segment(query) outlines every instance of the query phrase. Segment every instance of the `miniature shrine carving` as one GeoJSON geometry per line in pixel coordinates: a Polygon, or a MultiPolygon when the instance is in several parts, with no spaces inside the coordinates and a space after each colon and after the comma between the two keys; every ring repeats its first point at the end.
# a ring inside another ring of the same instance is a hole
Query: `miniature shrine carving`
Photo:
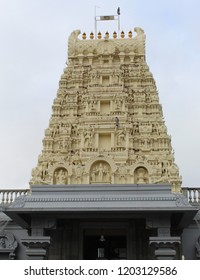
{"type": "Polygon", "coordinates": [[[63,168],[58,168],[60,169],[56,169],[54,173],[54,184],[63,185],[67,184],[67,170],[63,168]]]}
{"type": "Polygon", "coordinates": [[[105,162],[101,162],[101,161],[94,164],[93,165],[91,169],[91,183],[110,183],[111,181],[111,173],[109,164],[105,162]]]}

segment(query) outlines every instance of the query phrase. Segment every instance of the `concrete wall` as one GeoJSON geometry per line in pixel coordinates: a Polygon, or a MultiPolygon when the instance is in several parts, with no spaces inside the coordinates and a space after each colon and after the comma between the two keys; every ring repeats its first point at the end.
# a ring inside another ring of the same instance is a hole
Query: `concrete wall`
{"type": "Polygon", "coordinates": [[[196,223],[194,221],[188,228],[184,229],[182,236],[182,253],[184,256],[186,260],[193,260],[197,259],[196,254],[196,249],[195,245],[200,235],[200,229],[196,223]]]}

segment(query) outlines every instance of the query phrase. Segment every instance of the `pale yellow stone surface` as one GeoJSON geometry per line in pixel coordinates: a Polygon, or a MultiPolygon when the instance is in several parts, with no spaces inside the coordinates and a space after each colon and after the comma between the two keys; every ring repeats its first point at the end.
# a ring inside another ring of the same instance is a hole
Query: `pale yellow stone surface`
{"type": "Polygon", "coordinates": [[[181,182],[178,168],[175,162],[170,137],[167,133],[167,129],[163,117],[162,109],[159,99],[155,81],[146,63],[145,54],[145,34],[141,28],[135,28],[136,35],[131,38],[115,39],[102,35],[102,39],[79,39],[80,30],[72,32],[68,42],[68,65],[60,79],[58,92],[53,104],[51,118],[43,140],[43,149],[38,161],[37,167],[33,169],[30,184],[94,184],[98,183],[109,184],[147,184],[172,183],[172,191],[180,192],[181,182]]]}

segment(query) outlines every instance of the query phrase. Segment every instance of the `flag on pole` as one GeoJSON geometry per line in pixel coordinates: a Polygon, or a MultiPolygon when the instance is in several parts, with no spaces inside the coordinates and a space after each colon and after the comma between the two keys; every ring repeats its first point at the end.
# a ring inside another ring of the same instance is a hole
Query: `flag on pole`
{"type": "Polygon", "coordinates": [[[117,12],[118,15],[120,15],[120,7],[118,7],[117,12]]]}
{"type": "Polygon", "coordinates": [[[100,16],[100,20],[115,20],[115,17],[113,16],[100,16]]]}

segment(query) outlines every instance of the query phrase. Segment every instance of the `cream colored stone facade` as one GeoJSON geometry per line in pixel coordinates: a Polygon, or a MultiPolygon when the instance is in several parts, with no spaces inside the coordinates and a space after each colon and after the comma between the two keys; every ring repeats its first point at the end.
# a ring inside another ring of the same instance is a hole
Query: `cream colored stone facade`
{"type": "Polygon", "coordinates": [[[144,184],[172,183],[172,191],[180,191],[181,181],[178,168],[175,162],[170,137],[167,132],[155,82],[145,59],[145,32],[140,28],[135,28],[136,36],[132,36],[132,31],[127,38],[111,38],[108,33],[104,36],[98,35],[98,39],[79,39],[80,30],[72,32],[68,42],[68,64],[60,80],[58,92],[53,104],[51,118],[43,140],[43,149],[38,161],[37,167],[33,169],[30,185],[37,184],[144,184]]]}

